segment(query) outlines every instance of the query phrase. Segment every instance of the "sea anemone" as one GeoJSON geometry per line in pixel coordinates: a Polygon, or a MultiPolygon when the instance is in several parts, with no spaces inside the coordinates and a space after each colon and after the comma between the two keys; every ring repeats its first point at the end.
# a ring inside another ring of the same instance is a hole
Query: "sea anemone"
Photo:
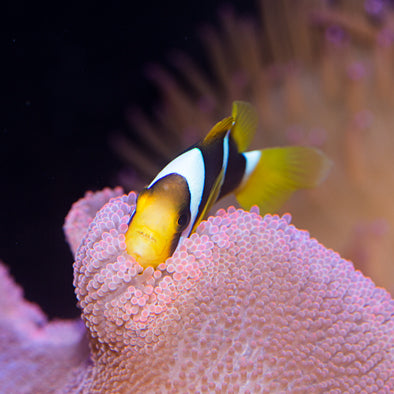
{"type": "Polygon", "coordinates": [[[80,321],[48,321],[38,307],[23,300],[21,289],[11,280],[4,266],[0,265],[0,388],[5,392],[103,393],[190,392],[262,393],[283,392],[359,392],[388,393],[393,391],[394,343],[394,303],[387,291],[376,286],[336,253],[322,246],[305,231],[299,230],[290,224],[290,215],[261,217],[255,207],[249,212],[231,207],[226,211],[222,209],[199,225],[195,233],[184,240],[173,256],[155,270],[151,267],[144,270],[126,251],[124,239],[128,221],[135,205],[136,193],[118,196],[119,190],[90,193],[72,207],[64,227],[72,246],[79,240],[74,267],[74,285],[88,336],[80,321]],[[75,220],[81,212],[94,216],[93,220],[75,220]],[[104,204],[100,210],[98,200],[104,204]]]}
{"type": "Polygon", "coordinates": [[[173,256],[155,270],[151,267],[144,270],[126,251],[125,236],[128,221],[135,207],[136,193],[111,199],[95,216],[77,252],[74,268],[74,284],[83,319],[90,333],[93,365],[87,373],[89,378],[83,388],[84,392],[270,392],[276,391],[309,392],[342,392],[346,391],[387,392],[394,387],[392,374],[394,351],[392,340],[394,332],[394,303],[387,291],[375,287],[372,281],[353,269],[353,265],[290,224],[290,216],[260,216],[255,208],[248,212],[230,207],[227,211],[223,210],[201,223],[194,234],[183,242],[173,256]]]}
{"type": "Polygon", "coordinates": [[[89,361],[89,351],[85,328],[80,320],[56,320],[49,322],[46,316],[38,306],[23,299],[22,289],[12,280],[5,265],[0,260],[0,393],[44,393],[61,392],[61,388],[70,382],[77,382],[79,372],[85,370],[89,361]]]}
{"type": "Polygon", "coordinates": [[[75,254],[88,227],[95,216],[98,210],[102,208],[111,198],[119,196],[123,194],[123,190],[120,186],[114,189],[106,188],[101,191],[93,193],[92,191],[86,192],[84,198],[81,199],[74,203],[67,216],[65,222],[63,229],[68,243],[70,246],[72,253],[75,254]]]}

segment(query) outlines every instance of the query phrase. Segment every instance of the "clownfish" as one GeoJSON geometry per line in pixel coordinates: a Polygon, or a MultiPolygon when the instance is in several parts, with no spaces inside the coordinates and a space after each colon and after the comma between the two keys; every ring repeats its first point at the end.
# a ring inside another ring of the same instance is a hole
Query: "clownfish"
{"type": "Polygon", "coordinates": [[[231,115],[215,125],[203,140],[190,148],[166,165],[153,180],[139,195],[125,236],[127,252],[144,268],[151,266],[155,268],[173,254],[181,240],[192,233],[217,200],[230,193],[234,193],[241,206],[245,209],[250,209],[254,205],[258,205],[262,214],[276,212],[296,189],[315,187],[327,176],[331,162],[320,150],[311,147],[295,146],[270,148],[245,152],[257,128],[257,114],[251,104],[240,101],[234,101],[231,115]]]}

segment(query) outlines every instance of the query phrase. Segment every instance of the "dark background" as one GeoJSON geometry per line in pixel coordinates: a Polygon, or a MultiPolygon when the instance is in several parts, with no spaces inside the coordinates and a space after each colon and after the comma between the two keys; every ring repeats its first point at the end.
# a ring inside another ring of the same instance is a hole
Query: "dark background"
{"type": "MultiPolygon", "coordinates": [[[[150,63],[166,64],[171,49],[182,49],[196,59],[202,56],[198,28],[206,24],[215,25],[219,9],[228,3],[224,1],[196,0],[191,2],[133,2],[108,1],[105,6],[95,2],[84,1],[77,5],[54,2],[45,5],[34,2],[9,1],[1,14],[1,60],[0,175],[0,257],[10,268],[11,274],[24,289],[26,298],[39,304],[50,317],[73,317],[78,315],[72,284],[72,257],[62,231],[63,220],[73,202],[82,197],[86,190],[99,190],[106,186],[116,186],[117,175],[123,164],[109,147],[108,136],[115,130],[128,131],[124,114],[129,105],[137,105],[148,111],[158,102],[157,92],[144,76],[144,68],[150,63]]],[[[241,12],[253,10],[254,2],[232,1],[231,6],[241,12]]]]}

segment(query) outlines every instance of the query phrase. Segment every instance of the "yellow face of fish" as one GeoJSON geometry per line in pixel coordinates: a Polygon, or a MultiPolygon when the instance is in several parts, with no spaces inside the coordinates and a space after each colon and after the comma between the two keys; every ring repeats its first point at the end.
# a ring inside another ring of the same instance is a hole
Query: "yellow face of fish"
{"type": "Polygon", "coordinates": [[[128,254],[134,257],[139,264],[144,268],[151,266],[155,268],[161,263],[171,256],[177,245],[182,232],[187,226],[190,220],[190,197],[186,181],[180,176],[175,174],[171,174],[156,182],[152,187],[143,190],[140,194],[138,198],[135,212],[131,220],[126,236],[126,246],[128,254]]]}

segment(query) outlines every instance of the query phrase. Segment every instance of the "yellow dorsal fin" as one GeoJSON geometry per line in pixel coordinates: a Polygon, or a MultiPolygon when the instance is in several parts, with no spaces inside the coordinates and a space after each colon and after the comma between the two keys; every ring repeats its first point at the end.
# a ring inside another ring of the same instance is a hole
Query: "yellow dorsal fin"
{"type": "MultiPolygon", "coordinates": [[[[331,161],[319,150],[311,147],[291,146],[292,147],[274,148],[269,148],[260,151],[261,155],[254,169],[248,177],[235,192],[238,201],[244,209],[249,209],[254,205],[259,205],[261,215],[267,213],[273,213],[278,210],[291,195],[295,191],[298,189],[315,187],[324,180],[331,166],[331,161]]],[[[246,153],[246,158],[248,161],[248,154],[253,154],[259,151],[255,151],[246,153]]]]}
{"type": "Polygon", "coordinates": [[[230,130],[234,122],[234,121],[233,117],[227,117],[222,120],[215,125],[206,136],[203,141],[203,144],[208,144],[213,140],[219,138],[229,130],[230,130]]]}
{"type": "Polygon", "coordinates": [[[244,152],[248,147],[254,136],[257,127],[258,121],[258,116],[256,111],[254,107],[250,104],[246,102],[240,101],[234,101],[232,109],[232,116],[235,123],[232,129],[231,134],[233,138],[236,143],[239,152],[244,152]]]}

